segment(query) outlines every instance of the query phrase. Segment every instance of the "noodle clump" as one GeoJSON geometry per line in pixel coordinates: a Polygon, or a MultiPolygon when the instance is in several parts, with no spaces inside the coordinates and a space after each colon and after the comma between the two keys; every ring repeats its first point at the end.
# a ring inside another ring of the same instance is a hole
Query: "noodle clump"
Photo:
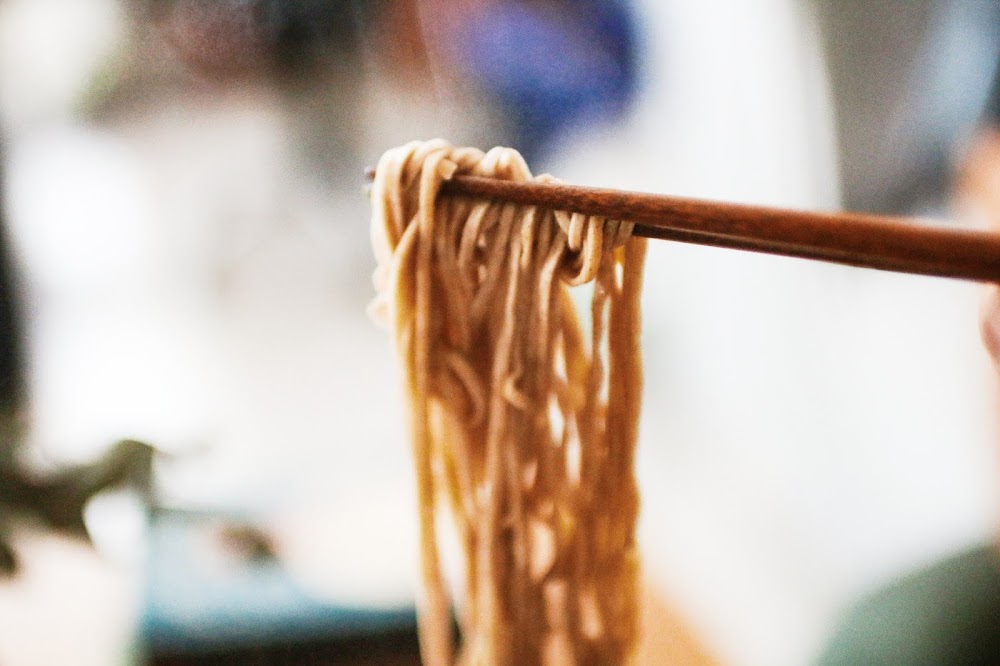
{"type": "MultiPolygon", "coordinates": [[[[404,369],[418,491],[423,591],[419,621],[423,661],[432,666],[452,664],[451,602],[443,579],[435,518],[441,507],[450,507],[464,558],[464,600],[457,615],[463,638],[459,661],[465,664],[613,664],[627,662],[637,634],[638,612],[636,525],[639,503],[633,468],[642,387],[639,298],[646,241],[632,236],[630,223],[458,195],[437,197],[443,183],[457,174],[527,182],[533,178],[522,157],[510,148],[495,148],[486,153],[436,140],[411,143],[384,153],[378,164],[373,186],[373,244],[378,261],[374,315],[390,325],[404,369]],[[582,324],[569,287],[593,282],[588,327],[582,324]]],[[[553,182],[548,175],[533,180],[553,182]]]]}

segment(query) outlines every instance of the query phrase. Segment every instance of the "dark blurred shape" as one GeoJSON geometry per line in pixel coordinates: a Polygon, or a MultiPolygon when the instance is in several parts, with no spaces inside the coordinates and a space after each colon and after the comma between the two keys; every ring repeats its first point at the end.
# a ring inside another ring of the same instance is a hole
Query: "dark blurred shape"
{"type": "Polygon", "coordinates": [[[637,27],[630,5],[623,0],[506,0],[487,3],[484,10],[472,13],[461,42],[461,52],[467,59],[459,64],[512,117],[518,149],[530,160],[566,131],[575,127],[609,120],[626,110],[637,90],[637,27]]]}
{"type": "Polygon", "coordinates": [[[264,22],[260,4],[233,0],[208,2],[201,0],[178,0],[168,7],[159,4],[158,24],[165,37],[186,64],[203,73],[224,77],[239,74],[263,74],[269,71],[273,62],[271,36],[264,22]]]}
{"type": "Polygon", "coordinates": [[[353,51],[358,48],[361,37],[360,31],[367,26],[378,7],[385,3],[379,0],[270,0],[266,3],[268,10],[268,25],[272,27],[277,61],[286,68],[313,61],[320,55],[333,50],[337,52],[353,51]]]}
{"type": "Polygon", "coordinates": [[[873,595],[858,605],[847,617],[829,645],[825,655],[820,661],[821,666],[886,666],[902,664],[909,666],[954,666],[1000,664],[1000,555],[991,543],[948,559],[910,575],[873,595]]]}
{"type": "MultiPolygon", "coordinates": [[[[16,285],[9,247],[5,209],[4,152],[4,141],[0,135],[0,418],[10,418],[22,402],[25,381],[23,356],[22,329],[20,322],[16,285]]],[[[0,453],[0,465],[3,457],[0,453]]]]}
{"type": "Polygon", "coordinates": [[[995,68],[989,96],[983,115],[982,121],[995,127],[1000,125],[1000,59],[995,68]]]}
{"type": "Polygon", "coordinates": [[[288,644],[276,644],[268,646],[235,646],[230,649],[209,651],[194,654],[172,653],[154,654],[150,660],[151,666],[420,666],[419,646],[415,630],[397,630],[351,639],[320,639],[288,644]]]}
{"type": "Polygon", "coordinates": [[[238,558],[251,563],[262,564],[278,561],[274,539],[263,529],[259,526],[243,522],[230,522],[223,525],[219,532],[219,538],[224,548],[238,558]]]}
{"type": "Polygon", "coordinates": [[[149,445],[133,440],[123,440],[111,448],[104,456],[92,463],[71,468],[43,477],[37,477],[27,472],[17,464],[16,451],[22,439],[16,427],[12,426],[0,433],[0,448],[4,452],[0,464],[0,575],[16,574],[17,561],[9,541],[11,529],[20,521],[81,539],[88,538],[83,516],[87,503],[100,492],[111,489],[129,487],[136,490],[148,503],[150,499],[153,451],[149,445]]]}
{"type": "Polygon", "coordinates": [[[287,77],[319,65],[326,58],[354,52],[360,39],[359,32],[382,2],[363,0],[139,0],[146,17],[152,20],[188,66],[203,74],[220,78],[267,76],[287,77]]]}

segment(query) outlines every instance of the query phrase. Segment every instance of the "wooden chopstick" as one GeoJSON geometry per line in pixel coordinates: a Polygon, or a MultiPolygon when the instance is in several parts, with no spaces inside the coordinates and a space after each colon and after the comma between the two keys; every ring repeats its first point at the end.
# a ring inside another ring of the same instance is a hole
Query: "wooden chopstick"
{"type": "Polygon", "coordinates": [[[947,228],[907,218],[849,213],[834,214],[798,211],[562,184],[508,181],[474,176],[457,176],[443,184],[442,192],[455,195],[471,195],[636,222],[634,233],[638,236],[803,258],[892,271],[982,281],[1000,282],[1000,234],[970,229],[947,228]]]}

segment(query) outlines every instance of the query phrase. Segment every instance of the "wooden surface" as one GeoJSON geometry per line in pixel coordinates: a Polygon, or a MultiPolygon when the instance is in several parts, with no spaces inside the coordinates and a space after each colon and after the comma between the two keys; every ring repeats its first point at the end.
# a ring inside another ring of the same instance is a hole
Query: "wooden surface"
{"type": "Polygon", "coordinates": [[[663,664],[674,666],[718,666],[720,662],[711,654],[696,634],[692,631],[682,613],[669,602],[661,587],[647,580],[642,591],[642,629],[634,660],[635,666],[657,666],[663,664]]]}

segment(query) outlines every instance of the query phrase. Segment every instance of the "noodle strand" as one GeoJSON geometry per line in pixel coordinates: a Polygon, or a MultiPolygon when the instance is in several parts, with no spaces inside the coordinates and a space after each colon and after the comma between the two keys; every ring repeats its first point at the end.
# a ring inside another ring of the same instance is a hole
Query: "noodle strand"
{"type": "MultiPolygon", "coordinates": [[[[418,613],[422,658],[430,666],[446,666],[455,660],[451,599],[442,572],[435,519],[448,506],[456,524],[465,563],[460,664],[603,664],[627,662],[637,636],[638,559],[634,532],[640,503],[633,468],[642,386],[639,307],[645,240],[631,237],[632,224],[508,203],[438,196],[443,183],[457,174],[523,181],[534,178],[517,151],[498,147],[486,153],[437,140],[411,143],[383,154],[373,184],[373,245],[378,263],[373,314],[391,328],[403,366],[418,494],[423,594],[418,613]],[[593,283],[588,335],[569,292],[571,286],[593,283]]],[[[554,182],[545,174],[534,180],[554,182]]]]}

